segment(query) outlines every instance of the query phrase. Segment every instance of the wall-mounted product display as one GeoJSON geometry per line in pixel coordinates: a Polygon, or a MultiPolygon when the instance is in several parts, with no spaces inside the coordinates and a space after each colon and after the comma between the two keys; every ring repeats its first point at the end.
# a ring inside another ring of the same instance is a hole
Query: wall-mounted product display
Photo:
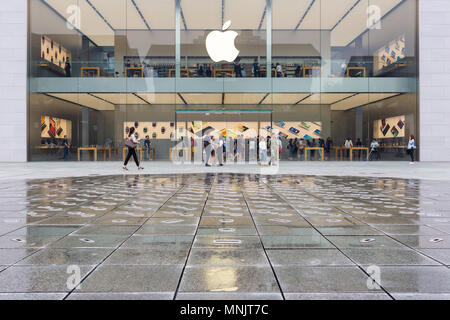
{"type": "Polygon", "coordinates": [[[65,134],[69,140],[72,138],[72,123],[70,120],[62,119],[54,117],[41,115],[41,138],[55,138],[59,139],[64,137],[65,134]]]}
{"type": "MultiPolygon", "coordinates": [[[[322,122],[316,122],[298,121],[294,122],[290,121],[278,121],[274,123],[274,129],[278,129],[281,137],[288,139],[296,139],[294,138],[302,139],[300,138],[307,139],[317,139],[321,137],[322,129],[322,122]]],[[[266,130],[270,130],[270,127],[267,127],[266,130]]]]}
{"type": "MultiPolygon", "coordinates": [[[[153,139],[171,139],[175,132],[175,124],[172,122],[147,122],[131,121],[129,122],[124,122],[124,137],[128,134],[130,127],[135,127],[137,135],[138,135],[138,139],[144,139],[147,135],[153,139]]],[[[182,132],[184,129],[184,123],[178,123],[177,128],[182,132]]]]}
{"type": "Polygon", "coordinates": [[[401,115],[401,116],[382,119],[376,120],[374,121],[373,130],[373,137],[378,139],[389,138],[398,138],[405,137],[405,128],[406,124],[405,119],[405,115],[401,115]]]}
{"type": "Polygon", "coordinates": [[[66,61],[71,62],[71,55],[70,51],[66,49],[56,42],[46,36],[41,36],[41,58],[58,66],[64,68],[66,61]]]}
{"type": "Polygon", "coordinates": [[[405,36],[403,35],[397,39],[390,42],[384,47],[376,51],[374,55],[374,73],[396,62],[400,61],[406,57],[406,49],[405,36]]]}

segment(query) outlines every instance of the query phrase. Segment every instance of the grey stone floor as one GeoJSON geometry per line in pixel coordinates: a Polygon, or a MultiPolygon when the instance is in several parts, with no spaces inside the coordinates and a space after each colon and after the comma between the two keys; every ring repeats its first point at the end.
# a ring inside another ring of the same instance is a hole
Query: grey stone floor
{"type": "Polygon", "coordinates": [[[270,175],[210,173],[159,175],[110,175],[31,180],[13,179],[0,184],[0,299],[450,299],[450,181],[336,176],[270,175]]]}

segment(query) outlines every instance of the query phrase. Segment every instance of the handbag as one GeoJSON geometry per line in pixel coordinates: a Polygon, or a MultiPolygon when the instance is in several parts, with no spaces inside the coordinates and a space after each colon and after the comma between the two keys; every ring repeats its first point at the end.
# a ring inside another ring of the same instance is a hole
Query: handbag
{"type": "Polygon", "coordinates": [[[137,145],[132,141],[128,138],[126,138],[125,141],[125,145],[131,148],[135,148],[137,145]]]}

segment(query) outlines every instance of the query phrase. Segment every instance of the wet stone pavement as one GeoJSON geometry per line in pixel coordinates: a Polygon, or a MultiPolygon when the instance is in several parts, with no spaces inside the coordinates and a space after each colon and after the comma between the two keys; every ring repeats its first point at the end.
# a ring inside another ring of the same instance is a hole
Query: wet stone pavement
{"type": "Polygon", "coordinates": [[[450,299],[450,183],[437,181],[352,177],[321,177],[292,175],[266,176],[243,174],[195,174],[191,175],[153,175],[85,177],[4,182],[0,187],[0,299],[450,299]]]}

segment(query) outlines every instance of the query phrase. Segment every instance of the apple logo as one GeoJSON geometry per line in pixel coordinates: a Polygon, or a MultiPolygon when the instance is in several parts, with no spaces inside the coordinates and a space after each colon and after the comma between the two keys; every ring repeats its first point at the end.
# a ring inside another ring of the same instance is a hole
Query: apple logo
{"type": "Polygon", "coordinates": [[[239,53],[235,46],[234,41],[238,34],[237,32],[233,31],[226,31],[231,25],[231,20],[225,22],[223,26],[221,31],[216,30],[209,33],[206,39],[206,48],[209,55],[214,62],[224,61],[231,62],[235,60],[239,53]]]}

